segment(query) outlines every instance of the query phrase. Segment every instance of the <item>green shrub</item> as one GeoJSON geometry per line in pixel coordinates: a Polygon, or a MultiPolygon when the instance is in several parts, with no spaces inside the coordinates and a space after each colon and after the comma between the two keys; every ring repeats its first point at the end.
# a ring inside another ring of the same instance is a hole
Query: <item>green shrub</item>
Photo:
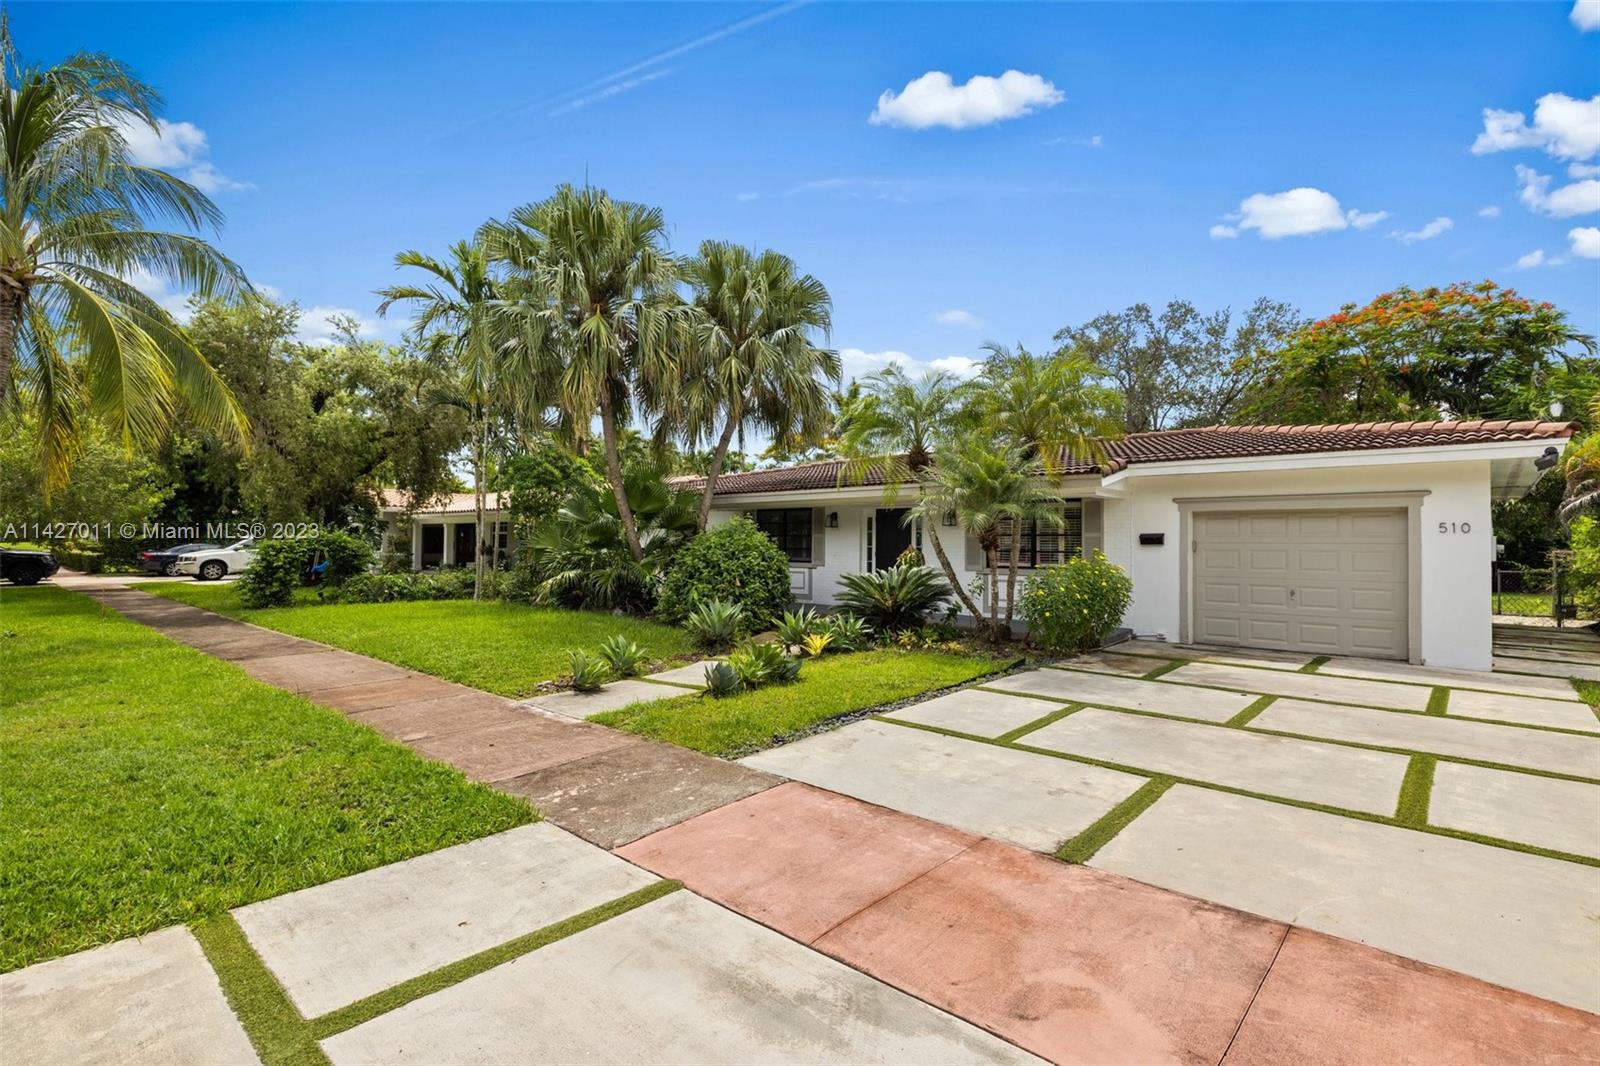
{"type": "Polygon", "coordinates": [[[596,692],[609,678],[609,669],[604,661],[581,650],[575,650],[569,653],[569,659],[573,688],[580,692],[596,692]]]}
{"type": "Polygon", "coordinates": [[[645,649],[636,642],[620,634],[616,634],[604,641],[599,648],[599,654],[615,676],[624,678],[638,676],[646,657],[645,649]]]}
{"type": "Polygon", "coordinates": [[[698,605],[713,600],[732,602],[743,608],[747,624],[757,631],[771,625],[791,602],[788,562],[782,551],[748,519],[737,517],[697,536],[679,551],[667,571],[658,599],[657,615],[665,621],[680,625],[698,605]]]}
{"type": "Polygon", "coordinates": [[[240,602],[247,608],[286,606],[292,603],[294,590],[308,583],[313,564],[325,561],[328,565],[321,578],[321,585],[336,588],[367,572],[374,563],[374,550],[366,541],[344,532],[329,530],[306,537],[257,541],[253,546],[254,560],[238,581],[240,602]]]}
{"type": "Polygon", "coordinates": [[[472,598],[475,576],[471,569],[451,568],[432,572],[372,573],[358,575],[329,591],[329,598],[347,603],[377,603],[472,598]]]}
{"type": "Polygon", "coordinates": [[[1029,626],[1030,638],[1040,648],[1053,653],[1064,654],[1098,647],[1120,623],[1131,600],[1132,584],[1125,572],[1096,551],[1091,557],[1074,559],[1069,563],[1041,568],[1029,577],[1022,589],[1022,614],[1029,626]]]}
{"type": "Polygon", "coordinates": [[[866,573],[845,574],[840,580],[843,587],[837,602],[863,618],[877,631],[888,633],[920,627],[929,613],[939,610],[953,597],[953,590],[937,572],[919,562],[904,561],[888,568],[866,573]]]}
{"type": "Polygon", "coordinates": [[[711,600],[699,605],[689,612],[684,624],[699,646],[709,651],[719,651],[731,646],[742,631],[744,618],[744,609],[737,604],[719,600],[711,600]]]}

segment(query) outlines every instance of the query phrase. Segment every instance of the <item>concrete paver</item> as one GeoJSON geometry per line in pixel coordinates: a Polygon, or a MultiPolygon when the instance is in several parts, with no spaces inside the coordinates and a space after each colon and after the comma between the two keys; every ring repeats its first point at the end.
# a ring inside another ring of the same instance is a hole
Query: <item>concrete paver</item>
{"type": "Polygon", "coordinates": [[[1600,666],[1569,663],[1547,662],[1533,659],[1519,658],[1508,658],[1497,655],[1492,659],[1495,673],[1501,672],[1561,678],[1570,678],[1574,677],[1594,681],[1600,681],[1600,666]]]}
{"type": "Polygon", "coordinates": [[[1600,779],[1600,738],[1596,738],[1429,715],[1409,714],[1284,699],[1275,702],[1251,722],[1250,727],[1427,752],[1600,779]]]}
{"type": "Polygon", "coordinates": [[[333,650],[321,650],[239,661],[240,668],[257,680],[301,694],[318,689],[404,679],[409,673],[403,668],[349,652],[333,650]]]}
{"type": "Polygon", "coordinates": [[[1223,1061],[1223,1066],[1278,1066],[1285,1063],[1318,1063],[1330,1066],[1479,1066],[1490,1063],[1572,1063],[1600,1061],[1600,1017],[1350,942],[1293,927],[1223,1061]]]}
{"type": "Polygon", "coordinates": [[[523,706],[535,708],[577,720],[585,719],[590,715],[627,706],[637,702],[669,698],[684,694],[683,689],[632,679],[623,679],[606,683],[600,690],[593,692],[564,691],[537,695],[521,702],[523,706]]]}
{"type": "Polygon", "coordinates": [[[1047,668],[1025,672],[983,682],[986,688],[1029,695],[1047,696],[1058,700],[1121,707],[1216,721],[1226,721],[1259,698],[1254,694],[1225,692],[1068,670],[1047,668]]]}
{"type": "Polygon", "coordinates": [[[1143,639],[1136,639],[1111,646],[1112,651],[1127,651],[1135,654],[1286,670],[1295,670],[1311,661],[1311,656],[1306,653],[1265,649],[1246,649],[1214,645],[1182,645],[1143,639]]]}
{"type": "Polygon", "coordinates": [[[1432,686],[1436,685],[1573,701],[1580,699],[1568,680],[1520,676],[1450,668],[1416,665],[1394,661],[1345,658],[1333,658],[1318,669],[1318,675],[1334,675],[1376,680],[1391,680],[1432,686]]]}
{"type": "Polygon", "coordinates": [[[1286,932],[1283,925],[986,840],[841,925],[817,942],[817,947],[885,981],[981,1025],[1057,1063],[1217,1063],[1286,932]]]}
{"type": "Polygon", "coordinates": [[[467,693],[483,694],[477,690],[420,674],[410,674],[403,678],[309,690],[305,697],[348,714],[376,710],[396,705],[440,699],[467,693]]]}
{"type": "Polygon", "coordinates": [[[1600,1008],[1600,983],[1595,980],[1594,960],[1600,956],[1600,881],[1592,867],[1256,799],[1177,785],[1120,832],[1091,859],[1092,865],[1145,882],[1346,938],[1586,1010],[1600,1008]]]}
{"type": "Polygon", "coordinates": [[[963,689],[904,707],[888,713],[883,717],[926,724],[988,738],[994,738],[1063,709],[1061,703],[977,689],[963,689]]]}
{"type": "Polygon", "coordinates": [[[401,703],[350,714],[351,719],[371,726],[392,739],[409,742],[465,730],[511,723],[519,720],[519,713],[511,702],[495,695],[469,691],[465,693],[407,703],[401,703]]]}
{"type": "Polygon", "coordinates": [[[1268,694],[1417,711],[1426,710],[1431,693],[1429,689],[1419,686],[1329,676],[1317,673],[1260,670],[1212,663],[1193,663],[1165,675],[1165,680],[1223,687],[1268,694]]]}
{"type": "Polygon", "coordinates": [[[704,688],[705,671],[708,666],[723,660],[712,658],[708,658],[693,663],[646,675],[649,680],[657,682],[680,685],[698,690],[704,688]]]}
{"type": "Polygon", "coordinates": [[[496,784],[499,790],[527,797],[550,821],[601,847],[613,848],[778,784],[781,779],[751,768],[713,758],[668,744],[646,742],[630,744],[496,784]]]}
{"type": "Polygon", "coordinates": [[[1520,773],[1441,761],[1436,766],[1429,813],[1429,823],[1600,859],[1600,785],[1544,778],[1520,773]]]}
{"type": "Polygon", "coordinates": [[[1570,701],[1452,689],[1447,704],[1447,714],[1523,724],[1550,726],[1600,733],[1600,721],[1587,704],[1570,701]]]}
{"type": "Polygon", "coordinates": [[[524,711],[520,718],[505,723],[427,737],[412,742],[412,747],[423,755],[453,765],[474,780],[491,783],[522,776],[578,758],[641,742],[637,737],[592,725],[543,716],[534,711],[524,711]]]}
{"type": "Polygon", "coordinates": [[[185,928],[175,927],[41,963],[0,976],[0,1047],[7,1062],[22,1064],[105,1064],[186,1063],[253,1064],[259,1061],[196,940],[185,928]]]}
{"type": "Polygon", "coordinates": [[[618,848],[617,854],[660,875],[679,880],[694,891],[803,942],[809,943],[843,920],[974,844],[977,837],[791,781],[618,848]]]}
{"type": "Polygon", "coordinates": [[[1089,707],[1026,736],[1029,745],[1288,798],[1386,815],[1394,813],[1409,756],[1253,733],[1244,730],[1134,716],[1089,707]]]}
{"type": "Polygon", "coordinates": [[[563,919],[655,882],[655,877],[548,824],[537,823],[236,909],[233,913],[252,944],[306,1018],[315,1017],[429,971],[563,919]]]}
{"type": "Polygon", "coordinates": [[[677,892],[324,1041],[323,1047],[337,1065],[472,1062],[786,1063],[1013,1063],[1038,1061],[995,1037],[688,892],[677,892]]]}
{"type": "Polygon", "coordinates": [[[1164,665],[1164,660],[1147,655],[1118,654],[1104,651],[1097,651],[1077,656],[1063,661],[1059,665],[1069,668],[1138,677],[1164,665]]]}
{"type": "Polygon", "coordinates": [[[1600,654],[1597,650],[1555,647],[1533,647],[1515,644],[1497,644],[1493,649],[1496,656],[1503,655],[1509,658],[1565,663],[1574,663],[1588,665],[1600,665],[1600,654]]]}
{"type": "Polygon", "coordinates": [[[1026,848],[1051,852],[1090,825],[1146,782],[1144,777],[875,721],[865,721],[746,758],[744,764],[957,828],[1006,840],[1026,848]]]}

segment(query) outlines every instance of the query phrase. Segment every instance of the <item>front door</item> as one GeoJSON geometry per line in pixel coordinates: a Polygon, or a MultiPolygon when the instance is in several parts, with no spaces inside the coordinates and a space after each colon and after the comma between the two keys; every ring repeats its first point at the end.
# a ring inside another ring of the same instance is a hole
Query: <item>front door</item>
{"type": "Polygon", "coordinates": [[[900,555],[912,545],[912,528],[904,522],[907,508],[881,508],[876,511],[874,523],[875,543],[873,564],[875,569],[882,569],[894,566],[900,555]]]}
{"type": "Polygon", "coordinates": [[[457,566],[463,566],[472,565],[475,560],[475,549],[476,529],[474,523],[462,523],[454,525],[454,561],[457,566]]]}

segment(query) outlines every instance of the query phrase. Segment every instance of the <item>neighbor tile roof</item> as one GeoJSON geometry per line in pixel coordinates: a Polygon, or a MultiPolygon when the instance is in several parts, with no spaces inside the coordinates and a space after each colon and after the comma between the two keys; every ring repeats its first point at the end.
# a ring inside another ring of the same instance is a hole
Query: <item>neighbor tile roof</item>
{"type": "MultiPolygon", "coordinates": [[[[1067,473],[1106,475],[1139,464],[1501,442],[1570,438],[1578,428],[1574,422],[1475,420],[1348,423],[1333,425],[1217,426],[1135,433],[1107,443],[1105,463],[1071,459],[1063,464],[1067,473]]],[[[722,475],[717,482],[716,495],[827,489],[839,486],[843,460],[830,460],[779,468],[722,475]]],[[[862,478],[852,477],[848,484],[883,485],[883,469],[873,466],[862,478]]],[[[696,488],[704,483],[702,477],[673,478],[679,487],[696,488]]]]}
{"type": "MultiPolygon", "coordinates": [[[[416,514],[451,514],[476,513],[475,494],[471,492],[444,494],[426,502],[417,508],[416,514]]],[[[379,491],[381,510],[403,510],[409,497],[405,491],[393,488],[386,488],[379,491]]],[[[500,494],[490,493],[486,497],[486,509],[490,511],[499,510],[501,503],[500,494]]],[[[503,502],[509,507],[509,496],[503,502]]]]}

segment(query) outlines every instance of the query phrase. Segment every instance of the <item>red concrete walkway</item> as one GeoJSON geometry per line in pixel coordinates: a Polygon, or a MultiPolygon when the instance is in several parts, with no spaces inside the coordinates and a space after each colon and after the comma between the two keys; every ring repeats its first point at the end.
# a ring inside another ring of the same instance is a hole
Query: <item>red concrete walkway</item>
{"type": "Polygon", "coordinates": [[[580,722],[539,714],[500,697],[127,589],[96,587],[82,590],[108,606],[277,686],[303,694],[477,779],[533,800],[550,820],[690,889],[1057,1062],[1310,1063],[1575,1063],[1600,1061],[1600,1017],[1353,944],[1037,854],[742,767],[580,722]]]}

